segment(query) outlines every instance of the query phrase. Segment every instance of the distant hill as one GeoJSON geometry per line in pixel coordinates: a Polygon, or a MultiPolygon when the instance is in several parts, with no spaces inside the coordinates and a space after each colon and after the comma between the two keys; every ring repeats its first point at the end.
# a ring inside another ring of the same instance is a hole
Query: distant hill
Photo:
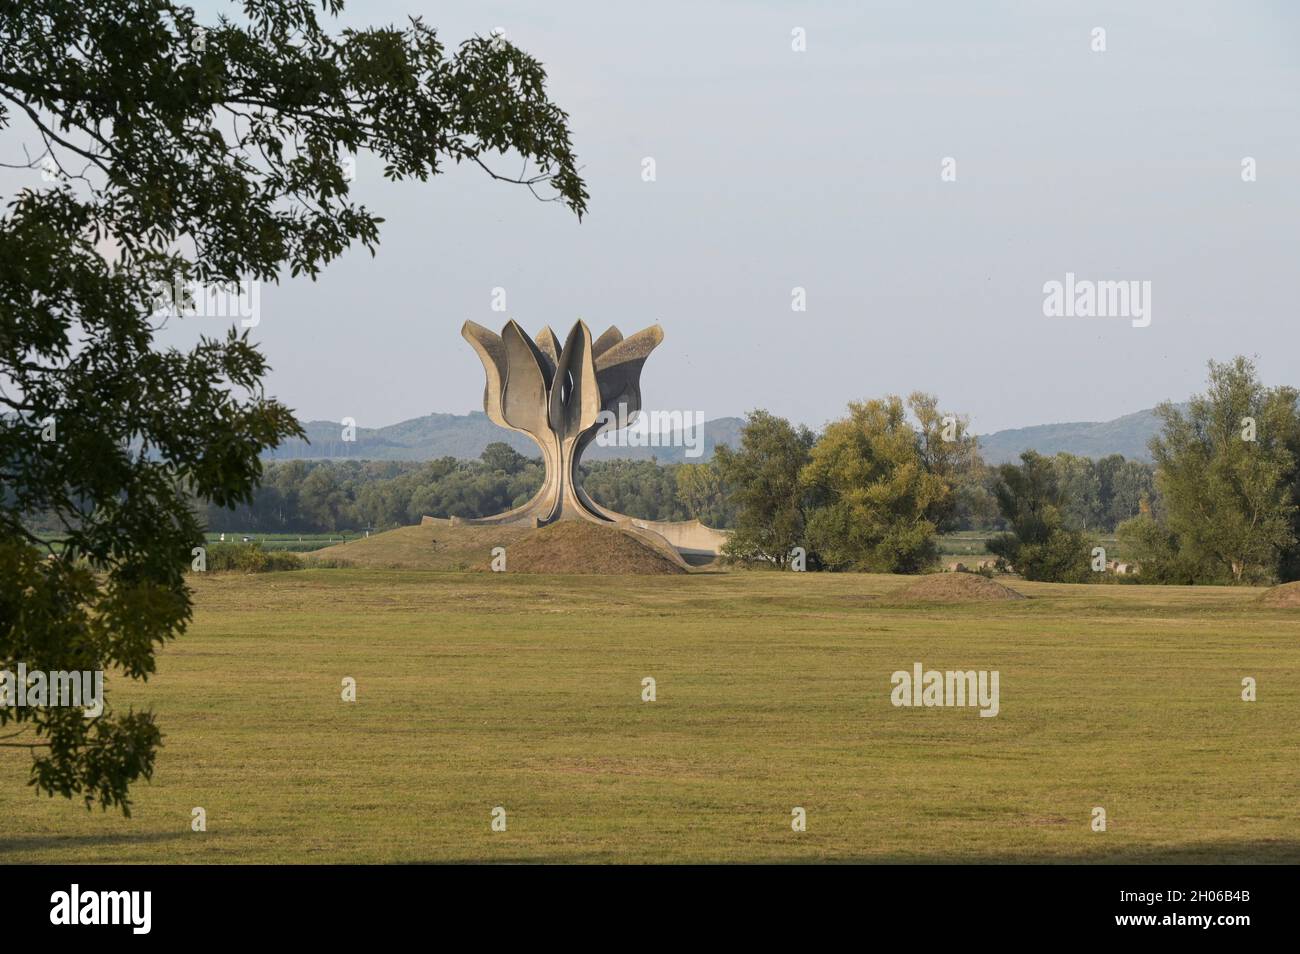
{"type": "MultiPolygon", "coordinates": [[[[442,457],[477,458],[489,443],[501,440],[527,456],[540,456],[537,446],[527,436],[496,426],[481,411],[463,415],[433,414],[378,428],[356,428],[356,441],[342,441],[343,426],[338,422],[314,421],[302,423],[309,440],[293,439],[264,454],[263,458],[277,460],[306,459],[430,460],[442,457]]],[[[592,444],[585,453],[583,460],[622,459],[656,459],[663,463],[708,460],[717,444],[737,444],[744,419],[729,417],[705,422],[703,426],[702,456],[687,459],[685,446],[608,447],[592,444]]]]}
{"type": "Polygon", "coordinates": [[[1147,443],[1162,427],[1152,408],[1104,422],[1059,423],[1004,430],[978,437],[980,453],[986,463],[995,464],[1017,461],[1021,452],[1032,449],[1046,455],[1066,452],[1087,457],[1097,458],[1118,453],[1129,459],[1151,461],[1147,443]]]}
{"type": "MultiPolygon", "coordinates": [[[[537,447],[527,436],[495,426],[481,411],[463,415],[433,414],[378,428],[356,428],[356,441],[342,441],[342,424],[325,421],[304,422],[309,441],[291,440],[264,455],[265,459],[327,459],[428,460],[449,456],[465,459],[477,458],[489,443],[501,440],[527,456],[539,456],[537,447]]],[[[980,452],[987,464],[1015,462],[1023,451],[1031,449],[1047,455],[1063,452],[1096,458],[1118,453],[1130,459],[1150,461],[1147,442],[1161,428],[1152,408],[1104,422],[1059,423],[1004,430],[978,437],[980,452]]],[[[593,444],[584,455],[584,460],[625,459],[641,460],[654,458],[664,463],[687,462],[683,446],[637,447],[605,447],[593,444]]],[[[703,455],[688,460],[703,461],[710,459],[717,444],[738,445],[743,418],[727,417],[704,422],[703,455]]]]}

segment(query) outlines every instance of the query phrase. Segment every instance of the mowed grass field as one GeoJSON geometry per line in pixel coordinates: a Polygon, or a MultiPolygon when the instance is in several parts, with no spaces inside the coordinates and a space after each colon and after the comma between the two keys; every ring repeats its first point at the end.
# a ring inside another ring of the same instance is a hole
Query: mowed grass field
{"type": "Polygon", "coordinates": [[[1031,600],[973,605],[897,605],[884,597],[903,577],[749,572],[651,577],[559,577],[369,569],[319,569],[262,575],[195,577],[196,615],[189,633],[162,651],[158,674],[143,686],[110,681],[112,703],[153,706],[166,737],[153,782],[137,786],[132,818],[32,794],[25,752],[0,749],[0,860],[7,862],[803,862],[1300,862],[1300,612],[1255,607],[1256,589],[1013,584],[1031,600]],[[889,675],[918,661],[933,669],[999,669],[1001,714],[981,719],[976,708],[894,708],[889,675]],[[1240,700],[1244,676],[1258,679],[1258,702],[1240,700]],[[206,808],[208,831],[190,831],[193,807],[206,808]],[[1106,833],[1089,829],[1095,805],[1109,814],[1106,833]],[[357,702],[340,700],[342,678],[357,679],[357,702]],[[807,809],[807,832],[790,829],[793,807],[807,809]],[[657,702],[640,700],[645,676],[657,680],[657,702]],[[506,808],[507,831],[490,830],[495,806],[506,808]]]}

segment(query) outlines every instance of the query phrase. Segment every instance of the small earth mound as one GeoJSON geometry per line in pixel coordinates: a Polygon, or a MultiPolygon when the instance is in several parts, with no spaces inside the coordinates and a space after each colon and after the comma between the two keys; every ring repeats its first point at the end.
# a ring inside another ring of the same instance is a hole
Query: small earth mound
{"type": "Polygon", "coordinates": [[[524,538],[506,548],[506,573],[581,574],[640,574],[644,575],[679,574],[689,572],[682,566],[627,531],[584,521],[573,520],[559,522],[528,533],[524,538]]]}
{"type": "Polygon", "coordinates": [[[535,531],[521,526],[494,526],[452,525],[446,520],[432,520],[427,523],[399,528],[352,540],[306,554],[305,561],[308,565],[346,565],[359,568],[416,569],[447,571],[467,571],[478,568],[486,556],[497,546],[509,547],[535,531]]]}
{"type": "Polygon", "coordinates": [[[1024,595],[998,582],[978,574],[960,572],[931,574],[888,594],[886,598],[892,602],[916,602],[957,603],[1020,600],[1028,599],[1024,595]]]}
{"type": "Polygon", "coordinates": [[[1300,607],[1300,581],[1273,586],[1267,590],[1259,597],[1258,602],[1267,606],[1286,608],[1300,607]]]}

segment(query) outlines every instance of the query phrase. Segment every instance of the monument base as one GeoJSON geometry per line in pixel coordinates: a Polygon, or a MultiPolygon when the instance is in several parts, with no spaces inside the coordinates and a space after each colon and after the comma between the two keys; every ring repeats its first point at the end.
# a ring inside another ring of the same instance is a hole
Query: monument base
{"type": "MultiPolygon", "coordinates": [[[[580,516],[566,516],[559,519],[587,519],[594,523],[604,523],[634,533],[649,544],[663,550],[668,550],[688,566],[710,562],[720,556],[722,547],[730,536],[728,532],[706,526],[697,519],[686,521],[654,521],[635,518],[606,511],[610,516],[603,520],[580,516]]],[[[451,517],[448,522],[450,526],[501,526],[537,528],[541,525],[537,517],[530,515],[504,519],[508,514],[496,517],[478,518],[451,517]]],[[[441,519],[423,515],[421,525],[438,524],[441,519]]]]}

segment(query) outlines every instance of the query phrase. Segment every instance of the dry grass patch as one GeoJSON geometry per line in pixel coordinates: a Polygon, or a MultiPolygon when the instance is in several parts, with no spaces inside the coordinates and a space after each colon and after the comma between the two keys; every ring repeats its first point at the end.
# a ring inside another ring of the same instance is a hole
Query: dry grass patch
{"type": "Polygon", "coordinates": [[[1265,591],[1259,598],[1258,602],[1271,607],[1286,608],[1300,607],[1300,580],[1272,587],[1265,591]]]}
{"type": "Polygon", "coordinates": [[[941,574],[931,574],[886,595],[885,600],[898,603],[919,602],[956,603],[1025,600],[1026,596],[998,582],[977,574],[957,572],[941,574]]]}
{"type": "Polygon", "coordinates": [[[626,531],[585,521],[573,520],[558,523],[530,532],[518,542],[508,548],[506,570],[511,573],[668,575],[687,573],[685,568],[626,531]]]}
{"type": "Polygon", "coordinates": [[[492,548],[499,546],[509,547],[534,530],[524,527],[452,526],[449,521],[435,521],[419,525],[403,527],[318,550],[303,556],[307,565],[340,561],[357,568],[441,570],[447,571],[488,570],[492,548]]]}

